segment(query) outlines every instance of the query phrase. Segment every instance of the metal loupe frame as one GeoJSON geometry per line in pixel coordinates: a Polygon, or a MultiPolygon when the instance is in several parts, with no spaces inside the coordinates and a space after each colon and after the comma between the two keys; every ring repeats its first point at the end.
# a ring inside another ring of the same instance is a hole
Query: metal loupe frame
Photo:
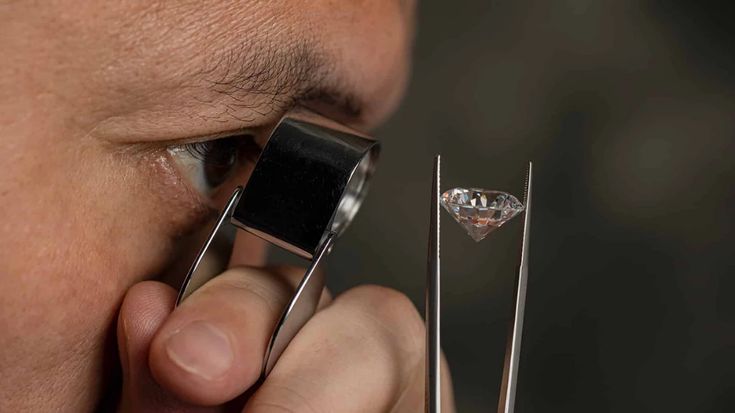
{"type": "Polygon", "coordinates": [[[246,185],[236,189],[230,198],[196,257],[179,291],[177,306],[197,289],[226,269],[228,259],[217,261],[209,257],[215,253],[213,245],[231,253],[237,227],[250,232],[311,262],[304,276],[274,329],[264,359],[262,375],[266,376],[294,336],[315,312],[325,282],[323,273],[315,270],[356,214],[366,194],[369,181],[379,154],[379,145],[377,141],[317,114],[304,111],[285,115],[273,130],[246,185]]]}

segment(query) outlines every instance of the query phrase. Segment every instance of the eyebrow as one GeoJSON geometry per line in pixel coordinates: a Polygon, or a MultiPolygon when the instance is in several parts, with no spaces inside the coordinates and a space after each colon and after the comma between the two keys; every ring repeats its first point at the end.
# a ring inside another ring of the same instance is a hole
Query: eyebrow
{"type": "Polygon", "coordinates": [[[312,45],[303,41],[288,47],[267,44],[247,42],[221,53],[212,66],[199,74],[212,92],[231,99],[226,112],[231,115],[239,109],[247,109],[255,111],[264,116],[275,111],[285,111],[293,107],[310,103],[317,103],[338,109],[341,115],[351,120],[359,120],[364,112],[364,103],[337,76],[334,63],[312,45]],[[261,101],[253,101],[254,96],[267,99],[266,105],[261,101]],[[262,113],[258,110],[267,106],[267,113],[262,113]]]}

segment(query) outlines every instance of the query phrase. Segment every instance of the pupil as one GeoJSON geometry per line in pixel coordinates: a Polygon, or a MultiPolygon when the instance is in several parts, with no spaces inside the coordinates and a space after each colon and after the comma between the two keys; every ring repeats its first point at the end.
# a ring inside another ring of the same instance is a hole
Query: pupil
{"type": "Polygon", "coordinates": [[[224,183],[229,177],[237,165],[238,161],[238,145],[236,137],[229,137],[208,142],[203,154],[204,176],[206,182],[211,188],[215,188],[224,183]]]}

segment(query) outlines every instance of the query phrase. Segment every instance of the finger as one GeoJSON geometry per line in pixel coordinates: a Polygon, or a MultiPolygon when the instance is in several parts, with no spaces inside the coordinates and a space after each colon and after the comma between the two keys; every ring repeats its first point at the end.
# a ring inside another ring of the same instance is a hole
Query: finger
{"type": "Polygon", "coordinates": [[[210,411],[188,405],[178,400],[162,389],[152,378],[148,364],[148,354],[150,343],[155,333],[172,311],[175,299],[175,292],[171,287],[159,282],[146,281],[135,285],[126,293],[118,318],[117,333],[123,376],[123,388],[118,411],[122,413],[134,412],[138,413],[171,412],[191,413],[210,411]]]}
{"type": "MultiPolygon", "coordinates": [[[[421,369],[415,372],[415,376],[406,392],[399,399],[391,411],[396,413],[411,412],[423,412],[426,401],[425,394],[426,389],[425,382],[426,378],[425,373],[425,369],[421,369]]],[[[441,391],[441,411],[445,413],[455,413],[455,407],[453,389],[449,366],[446,359],[442,353],[441,364],[441,383],[440,387],[441,391]]]]}
{"type": "Polygon", "coordinates": [[[267,243],[263,239],[245,231],[238,231],[235,238],[228,268],[240,266],[263,266],[265,262],[267,250],[267,243]]]}
{"type": "Polygon", "coordinates": [[[153,375],[160,384],[184,400],[201,405],[217,405],[233,399],[254,384],[260,375],[266,347],[277,321],[303,275],[304,270],[284,267],[269,270],[242,267],[229,270],[210,281],[192,294],[170,316],[153,339],[149,359],[153,375]]]}
{"type": "Polygon", "coordinates": [[[272,372],[246,405],[245,412],[252,413],[311,411],[318,412],[390,412],[397,406],[416,409],[399,411],[423,411],[424,356],[424,324],[410,300],[396,291],[380,287],[366,286],[351,290],[336,298],[332,304],[314,316],[300,332],[284,353],[272,372]]]}
{"type": "MultiPolygon", "coordinates": [[[[454,401],[453,383],[451,377],[451,372],[450,367],[444,354],[442,352],[441,365],[441,376],[440,380],[441,392],[441,401],[442,411],[449,413],[454,413],[456,410],[455,399],[454,401]]],[[[399,409],[396,411],[405,411],[399,409]]],[[[421,393],[423,396],[423,391],[421,393]]]]}

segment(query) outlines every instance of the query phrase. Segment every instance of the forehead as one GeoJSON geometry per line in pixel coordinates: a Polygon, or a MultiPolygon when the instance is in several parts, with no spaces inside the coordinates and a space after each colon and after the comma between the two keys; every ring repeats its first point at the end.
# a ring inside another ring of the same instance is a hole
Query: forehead
{"type": "Polygon", "coordinates": [[[106,63],[99,68],[109,71],[117,67],[120,73],[136,79],[176,87],[198,86],[196,82],[205,82],[226,93],[228,86],[256,89],[272,93],[277,82],[280,88],[288,86],[276,81],[282,74],[300,75],[294,71],[304,67],[309,68],[312,76],[329,60],[323,47],[326,43],[313,31],[314,23],[294,15],[293,8],[288,2],[270,1],[199,1],[195,2],[108,2],[97,10],[91,10],[92,15],[78,14],[77,19],[78,29],[106,45],[96,49],[106,63]]]}
{"type": "Polygon", "coordinates": [[[180,109],[192,104],[201,116],[215,116],[223,111],[240,113],[250,110],[255,117],[265,104],[275,111],[294,96],[312,91],[319,93],[325,90],[345,91],[376,108],[375,113],[387,113],[401,91],[406,68],[407,42],[405,18],[397,1],[341,1],[313,0],[304,2],[286,1],[221,1],[155,2],[141,1],[107,2],[103,1],[73,2],[60,0],[43,8],[16,6],[29,24],[17,32],[36,39],[35,44],[29,41],[25,48],[38,48],[36,56],[42,56],[63,81],[51,80],[50,88],[62,95],[84,90],[98,98],[107,97],[107,102],[96,102],[97,109],[104,112],[105,104],[114,105],[116,112],[133,111],[140,107],[164,109],[175,106],[180,109]]]}
{"type": "Polygon", "coordinates": [[[134,117],[135,122],[126,124],[125,134],[133,136],[137,125],[146,133],[151,133],[150,124],[168,128],[165,120],[191,116],[216,121],[227,115],[241,122],[250,122],[265,110],[276,111],[316,82],[326,78],[333,60],[325,55],[324,42],[316,37],[310,22],[295,17],[291,6],[286,2],[271,1],[121,2],[90,1],[64,7],[61,1],[39,15],[31,14],[39,45],[48,45],[36,55],[48,56],[64,84],[39,77],[40,82],[50,81],[54,93],[75,97],[82,90],[95,101],[92,106],[104,117],[134,117]]]}

